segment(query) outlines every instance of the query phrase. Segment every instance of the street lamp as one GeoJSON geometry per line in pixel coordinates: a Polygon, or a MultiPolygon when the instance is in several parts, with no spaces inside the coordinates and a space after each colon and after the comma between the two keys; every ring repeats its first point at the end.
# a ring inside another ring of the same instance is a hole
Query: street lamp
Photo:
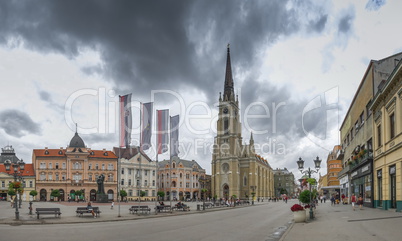
{"type": "MultiPolygon", "coordinates": [[[[12,173],[14,177],[14,183],[18,182],[17,181],[17,179],[21,181],[21,185],[22,185],[23,179],[22,175],[24,170],[25,164],[21,158],[21,161],[13,163],[10,162],[12,161],[6,160],[8,161],[4,162],[5,168],[8,174],[10,174],[11,166],[13,167],[13,173],[12,173]]],[[[21,192],[18,192],[18,194],[16,193],[15,203],[14,203],[16,211],[15,210],[15,214],[16,220],[19,220],[18,199],[18,196],[20,200],[19,204],[21,209],[21,192]]]]}
{"type": "Polygon", "coordinates": [[[252,198],[252,205],[254,205],[254,199],[256,186],[250,186],[251,190],[252,188],[252,194],[251,192],[252,198]]]}
{"type": "Polygon", "coordinates": [[[201,186],[201,191],[203,202],[203,210],[205,210],[205,198],[207,190],[205,187],[206,178],[204,176],[200,176],[199,181],[202,185],[201,186]]]}
{"type": "MultiPolygon", "coordinates": [[[[315,160],[313,160],[315,165],[315,170],[308,168],[307,170],[303,171],[304,167],[304,160],[301,159],[301,156],[297,162],[298,168],[302,174],[308,174],[308,177],[311,178],[311,174],[314,173],[318,173],[318,172],[320,168],[320,164],[322,160],[320,160],[318,156],[317,156],[315,160]]],[[[312,184],[309,184],[310,198],[310,219],[313,219],[314,217],[312,208],[311,185],[312,184]]]]}

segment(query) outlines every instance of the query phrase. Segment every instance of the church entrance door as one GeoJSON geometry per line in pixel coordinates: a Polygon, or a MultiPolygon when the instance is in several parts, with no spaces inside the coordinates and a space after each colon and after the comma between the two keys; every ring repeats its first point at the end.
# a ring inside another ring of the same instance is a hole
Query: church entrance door
{"type": "Polygon", "coordinates": [[[229,199],[229,186],[226,184],[224,184],[223,189],[223,196],[226,200],[229,199]]]}

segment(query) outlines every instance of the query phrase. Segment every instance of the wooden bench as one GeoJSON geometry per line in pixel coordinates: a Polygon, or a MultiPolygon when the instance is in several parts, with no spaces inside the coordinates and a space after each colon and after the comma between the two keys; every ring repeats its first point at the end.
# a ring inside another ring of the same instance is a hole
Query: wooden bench
{"type": "Polygon", "coordinates": [[[60,219],[61,211],[60,213],[60,208],[36,208],[37,219],[39,219],[39,216],[42,215],[49,215],[47,214],[55,215],[55,217],[59,217],[60,219]]]}
{"type": "Polygon", "coordinates": [[[169,205],[158,205],[160,206],[156,206],[155,208],[157,212],[167,212],[169,211],[170,213],[171,209],[171,206],[169,205]]]}
{"type": "Polygon", "coordinates": [[[189,211],[190,211],[190,210],[189,206],[185,205],[176,205],[171,209],[174,210],[189,211]]]}
{"type": "Polygon", "coordinates": [[[131,208],[129,208],[130,213],[135,214],[133,213],[138,213],[139,211],[143,213],[146,212],[150,213],[151,209],[152,208],[148,208],[150,207],[143,205],[145,206],[140,205],[142,206],[131,206],[131,208]]]}
{"type": "MultiPolygon", "coordinates": [[[[87,207],[77,207],[76,214],[77,215],[82,218],[83,214],[87,213],[91,214],[91,210],[88,210],[87,207]]],[[[93,211],[94,211],[96,217],[100,216],[101,210],[100,212],[99,207],[93,207],[93,211]]]]}
{"type": "Polygon", "coordinates": [[[211,208],[215,205],[212,203],[205,203],[204,207],[205,205],[205,208],[211,208]]]}

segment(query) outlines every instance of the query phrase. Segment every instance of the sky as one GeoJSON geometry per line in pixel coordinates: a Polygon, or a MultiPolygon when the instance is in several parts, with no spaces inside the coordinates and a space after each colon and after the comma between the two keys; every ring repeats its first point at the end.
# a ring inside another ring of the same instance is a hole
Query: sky
{"type": "MultiPolygon", "coordinates": [[[[252,131],[257,152],[266,159],[273,168],[286,168],[294,173],[297,178],[301,176],[296,163],[300,156],[305,162],[305,167],[313,167],[313,160],[318,156],[322,161],[321,175],[326,174],[326,162],[328,154],[339,141],[339,128],[341,124],[370,60],[379,60],[402,51],[398,22],[402,1],[393,0],[367,0],[309,1],[289,0],[267,1],[214,0],[140,1],[51,0],[23,1],[0,1],[0,146],[13,145],[18,157],[30,164],[33,149],[67,147],[78,126],[78,132],[89,148],[110,150],[119,143],[118,96],[132,93],[133,125],[131,145],[139,145],[140,103],[154,102],[154,109],[170,109],[170,116],[180,114],[180,158],[188,160],[195,160],[211,175],[211,150],[216,132],[219,92],[223,92],[225,74],[227,46],[229,42],[235,92],[238,96],[241,108],[243,143],[248,143],[252,131]]],[[[155,151],[151,149],[146,153],[155,161],[155,151]]],[[[170,157],[166,153],[158,156],[159,161],[170,157]]],[[[155,147],[155,135],[152,140],[155,147]]]]}

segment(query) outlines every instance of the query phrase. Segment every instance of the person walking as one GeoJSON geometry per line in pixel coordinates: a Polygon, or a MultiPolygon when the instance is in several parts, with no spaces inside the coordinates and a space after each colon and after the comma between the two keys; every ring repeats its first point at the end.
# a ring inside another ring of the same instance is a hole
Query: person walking
{"type": "Polygon", "coordinates": [[[361,211],[362,209],[363,203],[363,199],[361,195],[359,195],[358,202],[358,204],[361,211]]]}
{"type": "Polygon", "coordinates": [[[111,205],[111,209],[115,208],[114,207],[114,201],[112,201],[111,205]]]}
{"type": "Polygon", "coordinates": [[[356,198],[355,194],[352,194],[351,198],[352,208],[353,206],[353,211],[355,211],[356,198]]]}

